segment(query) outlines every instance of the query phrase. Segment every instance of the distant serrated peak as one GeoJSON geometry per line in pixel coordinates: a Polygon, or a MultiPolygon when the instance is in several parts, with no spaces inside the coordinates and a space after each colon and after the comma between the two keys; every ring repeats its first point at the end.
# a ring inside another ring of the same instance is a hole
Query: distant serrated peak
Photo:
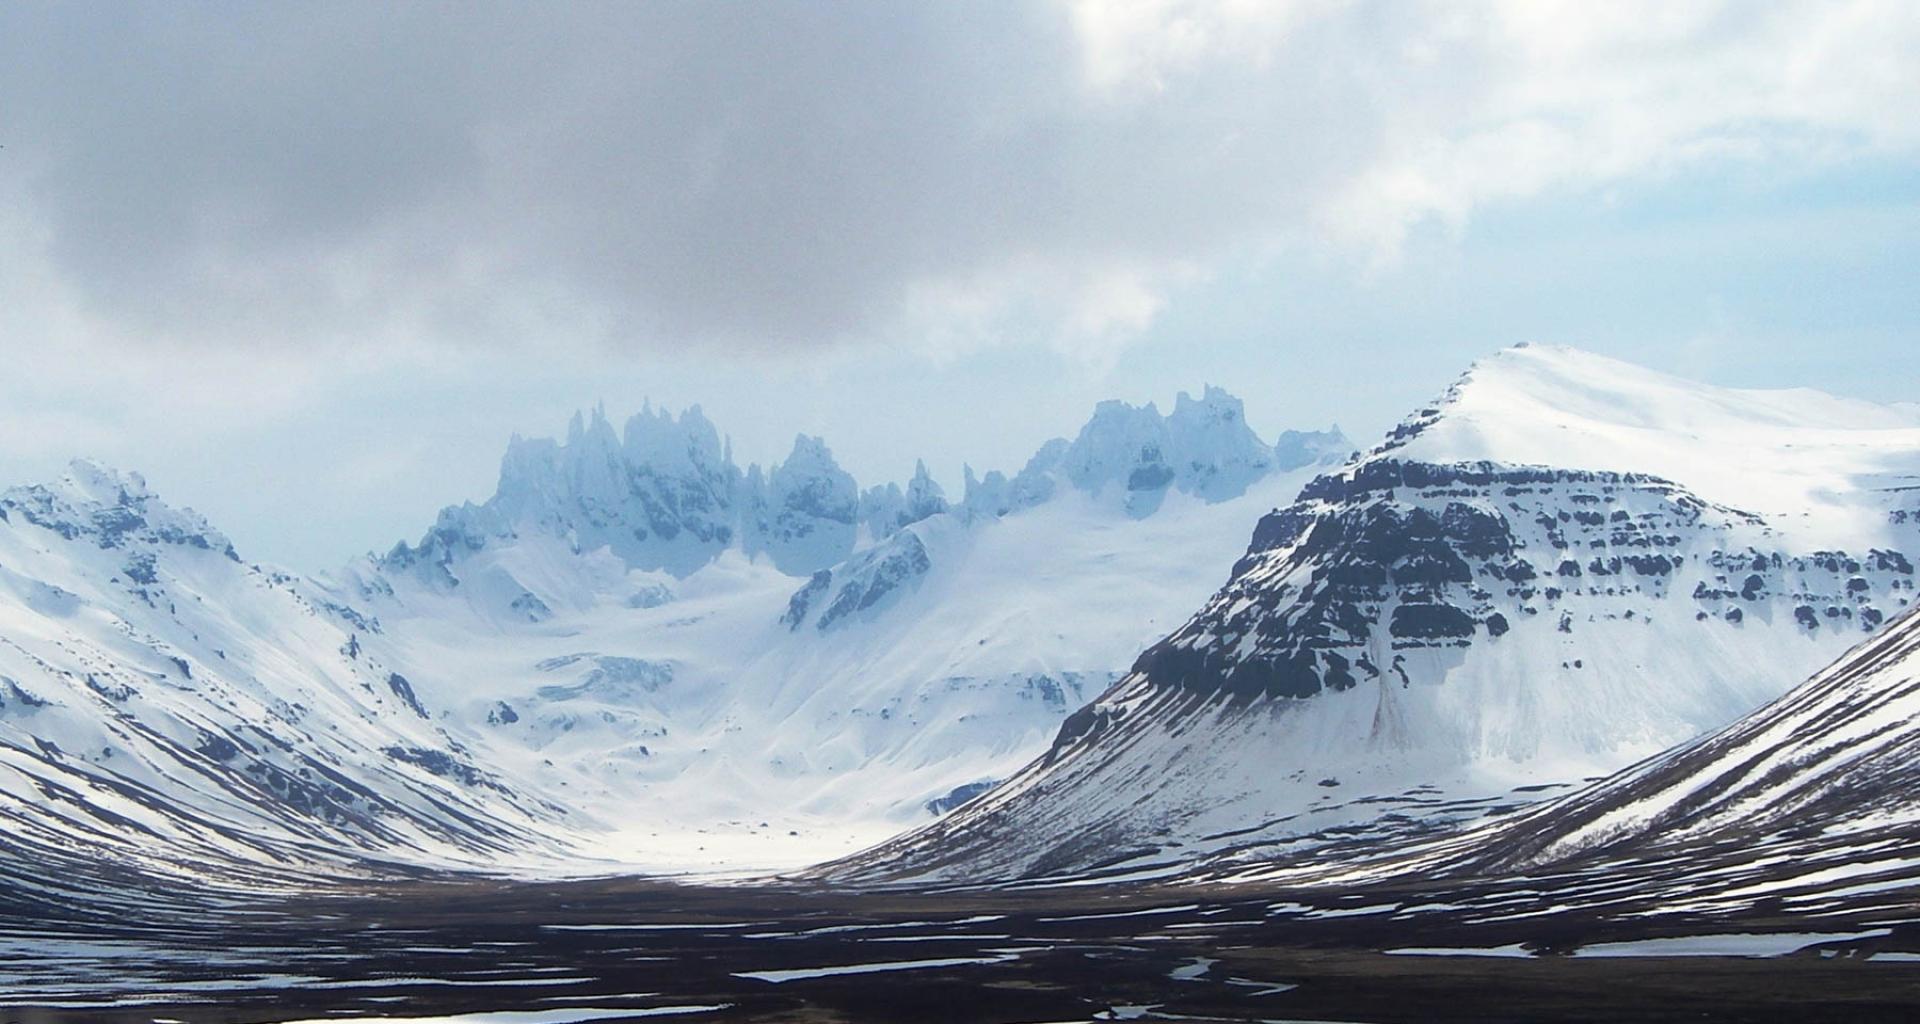
{"type": "Polygon", "coordinates": [[[1196,400],[1185,390],[1176,395],[1175,407],[1169,418],[1207,417],[1237,421],[1244,418],[1244,402],[1223,389],[1207,383],[1203,388],[1202,397],[1196,400]]]}

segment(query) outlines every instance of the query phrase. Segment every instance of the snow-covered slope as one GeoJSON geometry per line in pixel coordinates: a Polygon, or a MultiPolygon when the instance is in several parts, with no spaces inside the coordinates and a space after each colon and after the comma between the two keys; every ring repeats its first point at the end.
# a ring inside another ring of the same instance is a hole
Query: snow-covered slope
{"type": "MultiPolygon", "coordinates": [[[[1533,867],[1592,853],[1635,851],[1729,841],[1755,843],[1778,837],[1865,836],[1890,827],[1920,825],[1920,609],[1914,609],[1785,696],[1728,727],[1571,796],[1501,824],[1497,838],[1480,844],[1472,859],[1477,870],[1533,867]]],[[[1913,873],[1920,876],[1920,855],[1915,856],[1913,873]]]]}
{"type": "MultiPolygon", "coordinates": [[[[1492,888],[1544,904],[1552,914],[1590,910],[1629,920],[1657,915],[1711,921],[1714,914],[1791,914],[1796,921],[1878,919],[1911,913],[1911,894],[1920,882],[1920,700],[1920,608],[1916,606],[1784,696],[1721,729],[1580,790],[1475,828],[1414,843],[1370,847],[1350,843],[1319,858],[1247,864],[1226,856],[1198,866],[1191,877],[1206,882],[1256,882],[1338,892],[1354,885],[1449,879],[1464,892],[1492,888]]],[[[1511,902],[1482,910],[1494,922],[1516,912],[1511,902]]]]}
{"type": "Polygon", "coordinates": [[[383,626],[354,642],[407,678],[435,724],[491,768],[569,809],[597,833],[584,851],[646,868],[789,867],[851,851],[927,819],[1004,777],[1044,750],[1065,716],[1114,683],[1142,647],[1180,621],[1244,546],[1250,525],[1349,449],[1337,432],[1286,435],[1277,449],[1245,426],[1239,401],[1211,388],[1199,402],[1182,395],[1173,414],[1105,402],[1075,440],[1051,442],[1016,476],[968,474],[967,494],[951,504],[921,466],[909,484],[859,490],[818,440],[803,437],[781,467],[737,469],[715,429],[698,414],[642,413],[619,434],[601,413],[578,419],[565,443],[516,439],[503,462],[499,491],[488,503],[448,509],[421,542],[357,564],[324,584],[324,599],[383,626]]]}
{"type": "Polygon", "coordinates": [[[562,809],[513,787],[437,728],[403,675],[358,647],[354,632],[379,628],[342,609],[313,603],[296,580],[243,562],[226,539],[191,511],[171,508],[150,492],[141,478],[78,461],[61,482],[0,492],[0,828],[11,848],[33,848],[42,864],[61,851],[107,852],[133,863],[187,865],[212,859],[298,864],[337,862],[351,854],[472,862],[510,850],[535,852],[564,830],[562,809]]]}
{"type": "Polygon", "coordinates": [[[1306,486],[1296,503],[1264,518],[1227,584],[1184,625],[1143,654],[1125,680],[1067,721],[1051,750],[1010,781],[943,820],[828,870],[835,877],[1002,876],[1134,867],[1232,850],[1255,859],[1335,840],[1395,835],[1481,814],[1626,765],[1733,720],[1775,696],[1911,603],[1920,520],[1912,511],[1920,473],[1920,421],[1907,412],[1806,393],[1736,391],[1693,384],[1574,350],[1522,346],[1479,363],[1439,401],[1418,411],[1375,450],[1306,486]]]}

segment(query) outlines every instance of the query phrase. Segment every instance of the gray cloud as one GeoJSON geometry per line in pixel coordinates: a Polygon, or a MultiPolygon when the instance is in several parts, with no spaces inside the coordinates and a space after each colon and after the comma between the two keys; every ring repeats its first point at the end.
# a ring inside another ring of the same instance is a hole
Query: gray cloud
{"type": "MultiPolygon", "coordinates": [[[[1310,232],[1385,246],[1419,217],[1459,218],[1480,202],[1669,164],[1682,147],[1751,141],[1731,130],[1793,81],[1752,81],[1745,71],[1784,63],[1782,47],[1805,34],[1790,20],[1717,14],[1597,25],[1595,47],[1569,46],[1551,19],[1396,3],[1303,8],[1193,4],[199,4],[9,6],[0,11],[0,183],[10,181],[41,248],[12,258],[45,266],[92,318],[132,335],[216,342],[313,344],[413,334],[474,340],[575,330],[629,343],[771,348],[884,337],[944,320],[1022,315],[1052,334],[1139,328],[1174,280],[1310,232]],[[1671,113],[1618,86],[1684,65],[1704,69],[1667,84],[1688,93],[1671,113]],[[1595,88],[1530,91],[1545,69],[1618,72],[1595,88]],[[1654,56],[1654,74],[1619,53],[1654,56]]],[[[1795,136],[1811,125],[1877,141],[1909,130],[1864,119],[1896,81],[1823,93],[1776,115],[1795,136]]]]}

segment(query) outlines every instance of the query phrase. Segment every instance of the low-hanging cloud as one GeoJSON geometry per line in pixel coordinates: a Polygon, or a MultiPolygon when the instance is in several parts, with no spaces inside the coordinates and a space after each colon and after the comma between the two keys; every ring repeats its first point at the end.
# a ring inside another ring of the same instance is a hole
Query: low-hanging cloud
{"type": "Polygon", "coordinates": [[[1082,2],[1018,4],[292,4],[8,5],[0,28],[0,266],[16,278],[0,317],[158,341],[316,349],[406,339],[490,344],[583,335],[621,345],[766,350],[991,334],[1010,323],[1062,345],[1098,345],[1146,328],[1180,283],[1287,245],[1331,246],[1388,261],[1408,231],[1426,220],[1457,227],[1486,203],[1611,184],[1718,160],[1826,161],[1916,148],[1920,9],[1909,3],[1726,4],[1082,2]]]}

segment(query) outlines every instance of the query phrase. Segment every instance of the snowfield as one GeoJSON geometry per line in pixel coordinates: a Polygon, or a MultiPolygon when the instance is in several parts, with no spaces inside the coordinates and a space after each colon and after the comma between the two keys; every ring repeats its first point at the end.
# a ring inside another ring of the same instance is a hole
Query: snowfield
{"type": "Polygon", "coordinates": [[[68,851],[103,845],[190,871],[203,861],[303,865],[360,856],[507,871],[759,873],[840,857],[948,810],[1043,751],[1065,716],[1113,684],[1142,649],[1217,587],[1255,520],[1347,449],[1337,432],[1287,435],[1276,449],[1244,425],[1238,401],[1212,388],[1170,413],[1105,402],[1077,440],[1050,442],[1020,474],[972,476],[964,499],[950,504],[921,467],[910,484],[858,491],[817,439],[801,438],[785,465],[739,470],[700,413],[636,415],[621,438],[600,413],[576,419],[566,442],[513,440],[494,500],[448,509],[424,539],[315,581],[247,563],[199,516],[165,506],[138,477],[79,462],[58,485],[7,492],[0,530],[0,807],[21,839],[68,851]]]}

